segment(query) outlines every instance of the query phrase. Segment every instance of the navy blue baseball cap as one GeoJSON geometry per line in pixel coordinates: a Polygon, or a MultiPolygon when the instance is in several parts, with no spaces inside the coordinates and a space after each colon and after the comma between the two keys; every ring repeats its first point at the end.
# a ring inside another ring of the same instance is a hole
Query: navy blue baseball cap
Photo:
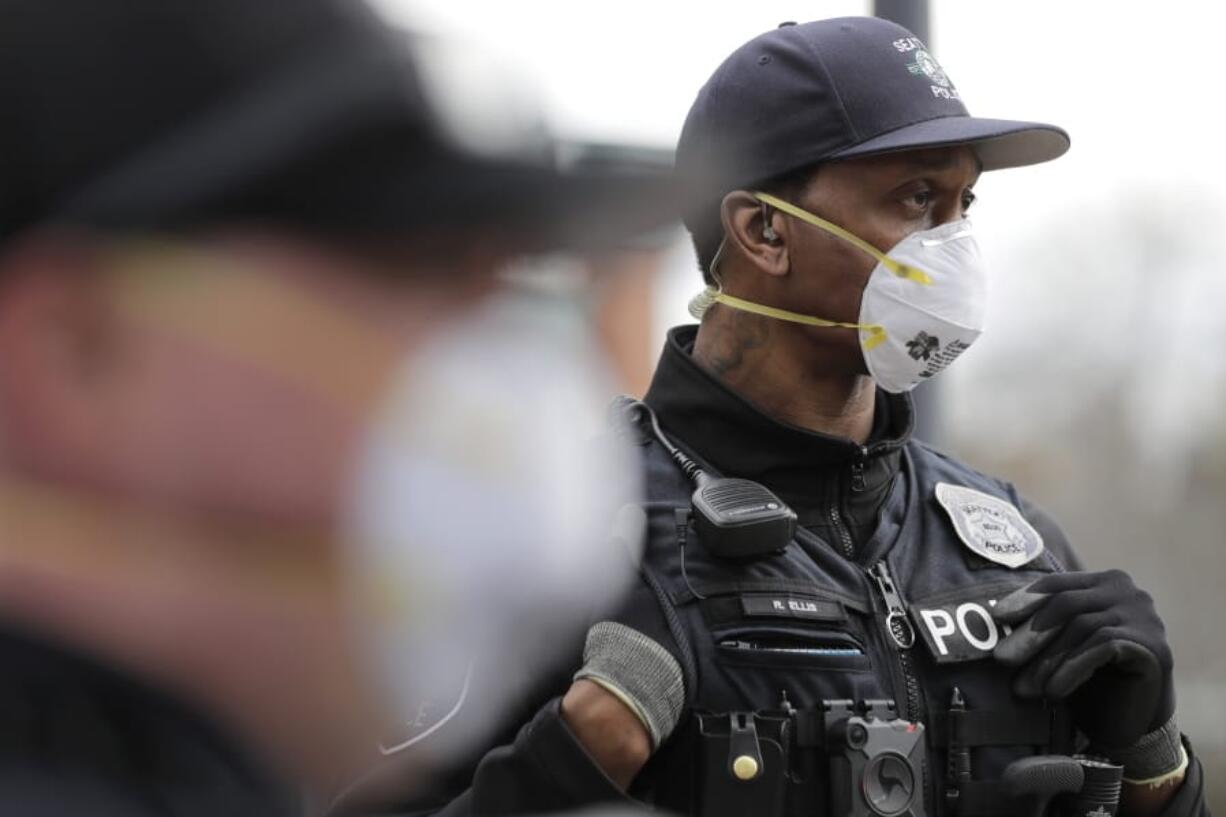
{"type": "Polygon", "coordinates": [[[685,122],[677,147],[676,166],[681,178],[713,194],[756,183],[820,162],[928,147],[967,144],[974,148],[985,171],[1050,161],[1068,150],[1068,133],[1055,126],[1032,122],[971,117],[953,82],[918,38],[897,24],[875,17],[848,17],[782,26],[748,41],[725,60],[698,93],[685,122]]]}

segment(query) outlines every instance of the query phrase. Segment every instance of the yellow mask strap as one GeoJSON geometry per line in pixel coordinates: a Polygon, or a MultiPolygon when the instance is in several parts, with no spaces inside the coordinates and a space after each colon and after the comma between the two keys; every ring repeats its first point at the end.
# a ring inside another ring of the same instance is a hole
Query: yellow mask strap
{"type": "Polygon", "coordinates": [[[870,350],[886,340],[886,331],[883,326],[876,324],[860,324],[832,321],[751,302],[710,288],[705,292],[709,302],[724,304],[732,308],[772,318],[811,326],[856,329],[868,333],[869,337],[863,341],[864,350],[870,350]]]}
{"type": "Polygon", "coordinates": [[[759,200],[789,215],[832,234],[853,245],[874,258],[886,268],[898,276],[925,285],[930,285],[933,281],[928,274],[917,268],[897,261],[889,257],[872,245],[841,227],[783,200],[764,192],[754,192],[753,195],[759,200]]]}

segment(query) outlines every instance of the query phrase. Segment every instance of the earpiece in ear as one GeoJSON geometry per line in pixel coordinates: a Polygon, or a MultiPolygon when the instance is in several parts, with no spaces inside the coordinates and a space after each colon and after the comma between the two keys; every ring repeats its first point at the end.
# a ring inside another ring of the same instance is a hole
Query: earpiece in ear
{"type": "Polygon", "coordinates": [[[761,202],[761,210],[763,222],[763,238],[770,243],[779,240],[779,235],[774,229],[772,225],[768,208],[765,202],[761,202]]]}

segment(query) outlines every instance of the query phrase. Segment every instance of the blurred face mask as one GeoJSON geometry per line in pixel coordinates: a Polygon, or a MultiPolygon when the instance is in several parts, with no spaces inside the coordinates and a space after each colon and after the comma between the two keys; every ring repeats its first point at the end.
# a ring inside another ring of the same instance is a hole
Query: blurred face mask
{"type": "Polygon", "coordinates": [[[429,755],[444,758],[464,749],[498,722],[498,709],[521,693],[573,635],[581,639],[589,615],[613,601],[629,580],[641,530],[615,531],[614,521],[623,505],[639,500],[634,454],[606,430],[604,416],[615,387],[579,299],[520,288],[501,293],[415,350],[389,390],[360,459],[347,527],[352,553],[353,592],[384,690],[400,714],[404,728],[383,740],[386,755],[412,746],[429,755]]]}
{"type": "Polygon", "coordinates": [[[835,224],[764,192],[754,194],[760,201],[850,243],[877,260],[863,292],[858,323],[843,323],[754,303],[710,287],[691,302],[690,310],[698,319],[714,303],[772,318],[813,326],[857,329],[860,333],[860,345],[868,371],[880,387],[891,393],[903,393],[948,368],[983,332],[986,314],[987,284],[982,260],[967,218],[908,235],[886,253],[835,224]]]}

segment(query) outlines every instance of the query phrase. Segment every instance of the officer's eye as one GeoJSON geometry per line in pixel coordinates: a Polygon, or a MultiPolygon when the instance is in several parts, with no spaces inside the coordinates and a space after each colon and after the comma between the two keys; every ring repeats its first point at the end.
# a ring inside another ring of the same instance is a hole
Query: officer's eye
{"type": "Polygon", "coordinates": [[[918,218],[924,216],[932,206],[933,200],[933,192],[929,189],[920,189],[905,193],[900,200],[908,218],[918,218]]]}
{"type": "Polygon", "coordinates": [[[962,213],[965,215],[970,209],[978,197],[976,195],[971,189],[964,192],[962,199],[962,213]]]}

